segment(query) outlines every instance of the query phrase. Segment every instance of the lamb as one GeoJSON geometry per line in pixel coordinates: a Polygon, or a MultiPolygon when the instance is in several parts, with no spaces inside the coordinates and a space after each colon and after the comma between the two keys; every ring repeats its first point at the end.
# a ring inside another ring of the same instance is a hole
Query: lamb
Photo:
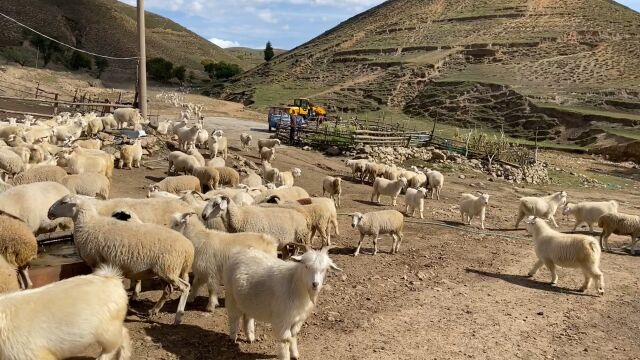
{"type": "Polygon", "coordinates": [[[177,193],[183,191],[190,191],[192,190],[200,192],[201,190],[200,181],[197,177],[190,175],[183,175],[181,176],[174,176],[168,177],[157,183],[149,185],[148,189],[155,189],[159,191],[164,191],[172,193],[177,193]]]}
{"type": "Polygon", "coordinates": [[[25,164],[20,156],[15,153],[8,148],[0,148],[0,170],[4,172],[11,177],[25,170],[25,164]]]}
{"type": "Polygon", "coordinates": [[[603,250],[609,251],[608,240],[611,234],[622,235],[627,235],[631,236],[631,245],[629,247],[631,254],[636,254],[634,248],[640,237],[640,217],[632,215],[611,212],[602,215],[598,221],[598,226],[603,229],[600,238],[600,245],[603,250]]]}
{"type": "Polygon", "coordinates": [[[54,221],[50,221],[47,217],[47,211],[52,204],[61,197],[69,194],[68,188],[58,183],[52,182],[40,182],[30,184],[15,186],[0,195],[0,210],[12,215],[24,221],[35,235],[55,231],[58,226],[65,226],[66,222],[64,219],[54,221]]]}
{"type": "Polygon", "coordinates": [[[357,160],[346,160],[346,166],[347,166],[352,169],[352,177],[354,181],[357,179],[357,175],[360,175],[361,182],[363,183],[366,169],[366,164],[369,162],[365,159],[361,159],[357,160]]]}
{"type": "Polygon", "coordinates": [[[126,164],[127,169],[132,169],[132,166],[138,168],[140,167],[140,163],[143,153],[140,139],[136,139],[131,145],[123,145],[120,150],[119,168],[123,168],[126,164]]]}
{"type": "Polygon", "coordinates": [[[193,213],[177,214],[173,217],[171,228],[182,234],[194,244],[195,254],[192,270],[194,274],[193,283],[188,302],[192,302],[203,285],[207,285],[210,298],[206,310],[212,312],[218,304],[218,296],[221,292],[219,286],[223,279],[223,272],[226,267],[231,252],[236,249],[248,250],[255,249],[276,258],[278,243],[273,237],[263,234],[246,232],[235,234],[231,234],[214,230],[208,230],[198,218],[194,218],[193,213]]]}
{"type": "Polygon", "coordinates": [[[291,243],[307,243],[309,236],[309,228],[303,215],[296,211],[291,209],[275,208],[268,208],[257,206],[252,206],[238,207],[228,196],[222,195],[211,198],[202,213],[202,217],[206,222],[211,218],[222,218],[228,232],[232,233],[243,232],[251,232],[264,233],[272,236],[278,240],[279,245],[279,249],[284,249],[285,246],[291,243]]]}
{"type": "Polygon", "coordinates": [[[342,188],[341,190],[342,178],[336,177],[326,176],[323,180],[323,195],[328,194],[330,198],[335,201],[338,208],[341,206],[341,198],[342,188]]]}
{"type": "Polygon", "coordinates": [[[516,230],[521,221],[526,216],[534,216],[549,220],[551,221],[553,225],[557,228],[558,226],[555,220],[554,216],[558,206],[565,204],[567,199],[567,193],[564,191],[560,191],[544,197],[524,197],[520,198],[520,202],[517,220],[515,226],[516,230]]]}
{"type": "Polygon", "coordinates": [[[433,200],[435,196],[440,201],[440,194],[444,184],[444,178],[443,174],[437,171],[433,170],[428,170],[426,173],[426,180],[424,183],[424,187],[431,191],[431,197],[433,200]]]}
{"type": "Polygon", "coordinates": [[[181,321],[190,287],[188,280],[188,273],[194,260],[194,248],[191,242],[179,233],[156,224],[121,221],[111,217],[100,216],[91,202],[74,195],[68,195],[58,200],[48,211],[49,218],[69,217],[73,219],[74,225],[73,237],[78,255],[92,268],[96,268],[103,263],[118,267],[128,279],[143,280],[156,275],[167,284],[161,297],[149,313],[152,317],[157,314],[171,294],[174,288],[179,290],[181,294],[174,323],[178,325],[181,321]]]}
{"type": "Polygon", "coordinates": [[[618,209],[618,203],[614,200],[604,202],[581,202],[576,204],[570,203],[565,203],[562,213],[564,215],[573,215],[575,218],[575,222],[573,232],[575,232],[578,226],[582,223],[587,223],[590,232],[593,232],[593,225],[598,222],[598,219],[603,215],[607,213],[617,213],[618,209]]]}
{"type": "Polygon", "coordinates": [[[266,161],[262,161],[262,172],[264,181],[268,183],[275,183],[280,171],[276,168],[272,167],[270,163],[266,161]]]}
{"type": "Polygon", "coordinates": [[[427,180],[427,176],[424,172],[418,171],[415,176],[411,177],[411,179],[408,179],[408,187],[411,188],[417,189],[423,186],[427,180]]]}
{"type": "Polygon", "coordinates": [[[275,158],[275,148],[263,148],[260,152],[260,158],[262,162],[272,162],[275,158]]]}
{"type": "Polygon", "coordinates": [[[177,129],[176,134],[178,136],[178,140],[179,148],[183,150],[187,150],[190,145],[195,145],[195,142],[198,135],[201,132],[202,128],[200,124],[197,124],[189,128],[184,127],[177,129]]]}
{"type": "Polygon", "coordinates": [[[81,135],[83,130],[87,124],[84,119],[79,119],[68,125],[58,126],[53,129],[53,138],[57,144],[64,143],[72,139],[78,139],[81,135]]]}
{"type": "Polygon", "coordinates": [[[168,167],[167,174],[170,175],[172,174],[187,173],[192,169],[196,167],[202,166],[198,160],[194,157],[190,155],[184,153],[180,151],[172,151],[168,156],[168,167]]]}
{"type": "Polygon", "coordinates": [[[209,139],[208,146],[212,158],[216,158],[219,152],[222,158],[226,159],[228,155],[228,142],[227,138],[223,136],[223,132],[221,130],[217,130],[209,139]]]}
{"type": "MultiPolygon", "coordinates": [[[[365,172],[363,176],[365,178],[366,178],[373,184],[377,177],[381,176],[383,175],[385,170],[385,166],[384,164],[380,164],[373,162],[368,162],[365,167],[365,172]]],[[[406,183],[404,186],[406,187],[406,183]]]]}
{"type": "Polygon", "coordinates": [[[52,165],[44,165],[40,166],[36,166],[30,169],[15,176],[12,182],[14,186],[17,185],[22,185],[34,183],[39,182],[48,182],[46,181],[56,182],[60,183],[65,176],[67,176],[67,172],[62,168],[58,166],[52,165]]]}
{"type": "Polygon", "coordinates": [[[246,133],[242,133],[240,136],[240,138],[242,150],[246,150],[249,147],[252,140],[252,136],[246,133]]]}
{"type": "Polygon", "coordinates": [[[118,108],[113,113],[113,117],[119,129],[123,128],[126,124],[135,128],[140,124],[144,122],[144,120],[138,109],[130,108],[118,108]]]}
{"type": "Polygon", "coordinates": [[[18,271],[16,267],[8,263],[4,258],[5,257],[0,256],[0,297],[4,293],[19,291],[21,288],[18,278],[17,273],[18,271]]]}
{"type": "Polygon", "coordinates": [[[278,139],[259,139],[257,143],[258,147],[258,153],[262,153],[263,148],[274,148],[281,145],[281,141],[278,139]]]}
{"type": "Polygon", "coordinates": [[[73,144],[85,149],[89,149],[100,150],[102,145],[102,141],[98,139],[87,139],[85,140],[75,140],[73,144]]]}
{"type": "Polygon", "coordinates": [[[528,274],[529,277],[534,276],[543,264],[547,267],[551,274],[551,285],[556,285],[558,280],[556,266],[581,269],[585,279],[579,291],[586,291],[594,278],[597,290],[600,295],[604,295],[604,280],[603,275],[599,268],[601,250],[596,239],[590,236],[578,234],[564,234],[554,230],[543,219],[530,216],[527,220],[527,230],[533,237],[535,253],[538,259],[528,274]]]}
{"type": "Polygon", "coordinates": [[[481,229],[485,230],[484,224],[485,218],[486,208],[488,204],[490,195],[486,193],[479,193],[479,197],[472,194],[465,193],[461,195],[460,208],[461,215],[463,224],[471,225],[471,221],[474,216],[479,216],[481,221],[481,229]]]}
{"type": "Polygon", "coordinates": [[[224,159],[220,157],[216,157],[207,161],[205,165],[217,168],[221,167],[225,167],[226,165],[225,159],[224,159]]]}
{"type": "Polygon", "coordinates": [[[86,130],[87,136],[91,137],[95,136],[99,133],[104,130],[105,127],[102,118],[93,116],[95,117],[93,117],[87,121],[87,128],[86,130]]]}
{"type": "Polygon", "coordinates": [[[294,168],[290,171],[286,172],[280,172],[277,177],[275,183],[276,187],[285,187],[289,188],[293,186],[296,178],[301,176],[301,170],[298,168],[294,168]]]}
{"type": "Polygon", "coordinates": [[[173,124],[173,121],[169,120],[167,121],[163,121],[158,123],[156,130],[159,134],[163,135],[167,135],[169,133],[169,129],[171,129],[173,124]]]}
{"type": "Polygon", "coordinates": [[[113,115],[114,114],[108,114],[100,118],[103,124],[104,129],[111,130],[111,129],[115,129],[119,126],[115,119],[113,115]]]}
{"type": "Polygon", "coordinates": [[[328,256],[329,246],[318,251],[309,249],[301,256],[293,257],[297,262],[287,262],[253,249],[246,251],[236,250],[232,253],[224,274],[226,293],[225,305],[229,316],[229,333],[232,340],[237,341],[239,321],[243,319],[245,333],[250,342],[255,341],[254,322],[256,320],[270,323],[275,337],[280,342],[278,359],[285,360],[299,358],[297,336],[305,320],[312,312],[324,282],[327,270],[341,271],[328,256]]]}
{"type": "Polygon", "coordinates": [[[352,227],[357,228],[360,233],[360,239],[356,250],[353,256],[358,256],[360,251],[361,245],[366,235],[373,237],[374,250],[373,255],[376,255],[378,251],[378,243],[379,235],[384,234],[389,234],[393,238],[393,242],[391,250],[391,254],[398,253],[403,237],[404,216],[396,210],[384,210],[362,214],[358,212],[352,214],[352,227]]]}
{"type": "Polygon", "coordinates": [[[376,178],[373,184],[373,189],[371,197],[371,201],[380,204],[380,196],[383,195],[391,197],[392,201],[392,206],[396,206],[397,202],[397,198],[402,190],[407,184],[407,180],[403,177],[402,177],[395,181],[387,180],[383,178],[376,178]]]}
{"type": "Polygon", "coordinates": [[[408,188],[406,192],[405,199],[405,212],[407,216],[413,217],[416,209],[418,209],[419,213],[420,219],[424,219],[424,201],[427,197],[428,192],[427,189],[421,187],[417,189],[412,188],[408,188]]]}
{"type": "Polygon", "coordinates": [[[0,297],[0,318],[4,319],[0,325],[0,358],[8,360],[63,359],[85,355],[86,349],[95,345],[101,348],[99,359],[130,359],[131,349],[128,329],[123,325],[127,310],[127,296],[122,284],[122,278],[117,269],[109,267],[101,267],[94,274],[74,277],[36,289],[4,295],[0,297]]]}
{"type": "Polygon", "coordinates": [[[202,167],[196,167],[191,170],[191,174],[199,179],[201,188],[211,190],[217,189],[220,181],[220,174],[218,169],[211,167],[204,166],[202,167]]]}
{"type": "Polygon", "coordinates": [[[94,197],[99,197],[103,199],[108,199],[109,197],[111,184],[108,178],[102,174],[92,173],[86,173],[84,174],[69,175],[64,177],[60,182],[63,185],[69,190],[70,194],[76,194],[94,197]]]}
{"type": "Polygon", "coordinates": [[[238,172],[234,169],[230,167],[221,167],[216,169],[219,173],[220,181],[219,179],[220,185],[232,187],[237,187],[240,182],[240,176],[238,172]]]}
{"type": "Polygon", "coordinates": [[[19,279],[21,288],[25,289],[33,286],[28,274],[28,267],[30,262],[36,258],[37,254],[37,242],[33,233],[27,225],[20,219],[12,215],[5,212],[0,212],[0,229],[3,229],[0,233],[0,258],[4,258],[10,265],[18,270],[20,275],[19,279]]]}
{"type": "Polygon", "coordinates": [[[194,146],[197,148],[207,146],[209,138],[210,137],[208,132],[206,129],[202,129],[198,134],[196,138],[194,146]]]}
{"type": "Polygon", "coordinates": [[[111,179],[113,174],[114,160],[112,155],[96,150],[79,150],[82,148],[77,148],[70,154],[63,154],[63,158],[67,161],[68,172],[71,174],[96,173],[105,175],[107,178],[111,179]]]}

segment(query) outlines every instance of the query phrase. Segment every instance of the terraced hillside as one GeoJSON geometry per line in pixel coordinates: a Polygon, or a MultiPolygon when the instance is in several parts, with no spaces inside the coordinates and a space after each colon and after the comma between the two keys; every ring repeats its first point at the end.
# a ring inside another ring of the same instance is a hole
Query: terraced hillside
{"type": "MultiPolygon", "coordinates": [[[[114,0],[87,0],[79,1],[57,0],[1,0],[0,11],[35,29],[62,41],[93,52],[119,57],[137,56],[136,8],[114,0]]],[[[227,53],[221,48],[167,18],[146,12],[147,39],[147,57],[161,56],[170,60],[177,65],[184,65],[191,69],[202,70],[201,60],[205,58],[236,63],[248,68],[246,63],[227,53]]],[[[1,17],[0,24],[2,31],[0,38],[0,47],[20,45],[30,34],[24,32],[20,27],[1,17]]],[[[131,78],[135,76],[135,61],[120,61],[112,60],[106,76],[131,78]]]]}
{"type": "Polygon", "coordinates": [[[497,129],[504,127],[511,135],[529,137],[536,128],[546,139],[568,141],[588,123],[613,121],[621,125],[632,125],[640,122],[640,14],[612,1],[602,0],[571,0],[561,1],[537,0],[390,0],[343,23],[311,41],[248,72],[225,90],[224,96],[260,108],[275,103],[286,103],[294,96],[308,96],[335,109],[360,113],[392,110],[421,119],[434,118],[460,126],[486,126],[497,129]]]}
{"type": "MultiPolygon", "coordinates": [[[[249,68],[251,68],[260,65],[265,62],[264,59],[264,49],[256,49],[244,47],[231,47],[224,50],[229,54],[237,58],[247,64],[249,68]]],[[[274,54],[279,55],[286,52],[286,50],[278,49],[274,49],[274,54]]]]}

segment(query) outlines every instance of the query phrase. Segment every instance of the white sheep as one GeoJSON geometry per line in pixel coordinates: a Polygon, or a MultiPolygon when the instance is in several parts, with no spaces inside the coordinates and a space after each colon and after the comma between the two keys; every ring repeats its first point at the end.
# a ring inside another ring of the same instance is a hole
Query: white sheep
{"type": "MultiPolygon", "coordinates": [[[[385,171],[385,166],[387,166],[383,164],[379,164],[375,162],[368,162],[365,167],[365,171],[363,177],[373,184],[377,177],[379,177],[383,175],[385,171]]],[[[405,176],[405,181],[406,179],[408,183],[408,180],[405,176]]],[[[403,186],[406,187],[406,184],[403,186]]]]}
{"type": "Polygon", "coordinates": [[[115,129],[119,126],[115,119],[113,115],[114,114],[108,114],[100,118],[103,124],[103,128],[108,130],[115,129]]]}
{"type": "Polygon", "coordinates": [[[64,186],[58,183],[52,182],[40,182],[30,184],[15,186],[0,194],[0,210],[19,218],[26,223],[35,235],[55,231],[58,226],[64,226],[66,223],[63,218],[55,221],[50,221],[47,216],[47,212],[50,206],[57,200],[65,195],[69,194],[69,190],[64,186]]]}
{"type": "Polygon", "coordinates": [[[627,235],[631,236],[631,243],[629,248],[631,253],[635,255],[635,245],[640,238],[640,217],[633,215],[610,212],[602,215],[598,221],[598,226],[603,229],[600,238],[600,245],[603,250],[609,251],[608,240],[611,234],[622,235],[627,235]]]}
{"type": "Polygon", "coordinates": [[[260,152],[260,158],[262,162],[267,162],[271,163],[275,158],[275,148],[263,148],[260,152]]]}
{"type": "Polygon", "coordinates": [[[200,152],[195,146],[191,145],[188,149],[187,152],[187,154],[192,156],[198,160],[198,162],[200,165],[201,166],[205,166],[206,163],[204,158],[200,152]]]}
{"type": "Polygon", "coordinates": [[[189,149],[189,145],[195,145],[195,142],[198,135],[202,130],[201,124],[197,124],[189,128],[185,127],[177,128],[176,134],[178,137],[178,144],[180,149],[185,150],[189,149]]]}
{"type": "Polygon", "coordinates": [[[369,162],[365,159],[359,159],[357,160],[346,160],[345,164],[348,167],[352,170],[352,177],[354,181],[356,180],[358,175],[360,175],[361,182],[364,182],[364,178],[366,169],[366,164],[369,162]]]}
{"type": "Polygon", "coordinates": [[[132,166],[138,168],[140,167],[140,162],[143,154],[143,150],[141,144],[141,139],[136,139],[133,144],[127,145],[123,145],[120,150],[119,168],[123,168],[125,165],[127,169],[132,169],[132,166]]]}
{"type": "Polygon", "coordinates": [[[36,166],[15,176],[12,181],[12,185],[22,185],[34,183],[39,182],[48,182],[46,181],[56,182],[60,183],[67,174],[65,170],[59,166],[53,165],[43,165],[39,166],[36,166]]]}
{"type": "Polygon", "coordinates": [[[295,210],[290,209],[254,206],[250,206],[238,207],[228,196],[222,195],[218,195],[209,200],[202,213],[202,218],[206,221],[213,218],[221,218],[228,232],[232,233],[243,232],[251,232],[264,233],[272,236],[278,240],[280,249],[291,243],[307,243],[309,239],[309,228],[304,216],[295,210]],[[281,220],[286,218],[286,222],[281,220]]]}
{"type": "Polygon", "coordinates": [[[68,125],[58,126],[53,129],[53,139],[55,143],[59,144],[67,142],[74,140],[79,138],[87,124],[84,119],[79,119],[68,125]]]}
{"type": "Polygon", "coordinates": [[[206,166],[209,166],[217,168],[220,167],[225,167],[226,165],[225,159],[224,159],[220,157],[217,157],[206,161],[206,166]]]}
{"type": "Polygon", "coordinates": [[[192,270],[194,278],[188,302],[193,301],[201,287],[206,284],[210,296],[207,310],[213,312],[218,303],[218,296],[221,292],[219,286],[223,279],[223,272],[228,262],[230,254],[234,249],[242,249],[247,250],[252,248],[263,252],[273,257],[277,257],[278,242],[270,236],[264,234],[243,232],[244,233],[233,234],[207,229],[201,221],[191,213],[177,214],[173,216],[171,228],[181,233],[194,244],[195,254],[192,270]]]}
{"type": "Polygon", "coordinates": [[[570,203],[565,203],[562,213],[564,215],[573,215],[575,218],[575,222],[573,232],[575,232],[578,226],[582,223],[586,223],[589,227],[589,231],[593,233],[593,225],[597,223],[599,218],[606,213],[617,213],[618,209],[618,202],[614,200],[603,202],[581,202],[576,204],[570,203]]]}
{"type": "Polygon", "coordinates": [[[102,146],[102,141],[99,139],[88,139],[84,140],[77,140],[73,142],[73,144],[85,149],[89,149],[100,150],[102,146]]]}
{"type": "Polygon", "coordinates": [[[99,117],[93,116],[87,121],[87,125],[86,132],[87,136],[91,137],[95,136],[99,133],[104,130],[105,126],[104,125],[103,119],[99,117]]]}
{"type": "Polygon", "coordinates": [[[276,187],[285,187],[289,188],[294,186],[295,179],[301,176],[302,172],[299,168],[294,168],[287,172],[280,172],[277,177],[275,183],[276,187]]]}
{"type": "Polygon", "coordinates": [[[156,130],[159,134],[163,135],[167,135],[168,134],[170,129],[172,129],[173,123],[172,119],[167,121],[162,121],[157,124],[157,126],[156,130]]]}
{"type": "Polygon", "coordinates": [[[206,129],[202,129],[198,134],[195,141],[195,144],[194,144],[196,148],[201,147],[199,148],[205,147],[207,146],[209,138],[210,137],[208,132],[206,129]]]}
{"type": "Polygon", "coordinates": [[[342,179],[338,177],[326,176],[323,180],[323,195],[328,194],[331,199],[335,202],[337,207],[341,207],[342,179]]]}
{"type": "Polygon", "coordinates": [[[193,262],[194,248],[191,242],[179,233],[159,225],[135,222],[121,221],[111,217],[100,216],[94,207],[90,202],[75,195],[68,195],[58,200],[49,210],[48,214],[50,218],[68,217],[73,219],[74,225],[73,236],[78,255],[92,268],[96,268],[102,264],[109,264],[117,267],[123,272],[124,276],[133,280],[143,280],[155,275],[168,284],[160,299],[149,312],[152,316],[157,314],[175,288],[181,293],[174,324],[179,324],[183,315],[190,287],[188,280],[188,274],[193,262]]]}
{"type": "Polygon", "coordinates": [[[4,172],[8,175],[12,177],[26,169],[25,164],[20,156],[15,153],[8,148],[0,148],[0,170],[4,172]]]}
{"type": "Polygon", "coordinates": [[[377,211],[364,214],[357,212],[352,214],[352,227],[357,228],[360,233],[360,239],[356,250],[353,256],[358,256],[363,241],[366,235],[373,237],[374,250],[373,255],[376,255],[378,251],[378,245],[379,235],[388,234],[392,237],[393,241],[392,247],[390,253],[394,254],[398,252],[403,238],[404,216],[396,210],[384,210],[382,211],[377,211]]]}
{"type": "Polygon", "coordinates": [[[125,124],[134,128],[138,127],[140,123],[144,123],[144,120],[138,109],[130,108],[120,108],[113,111],[113,117],[119,129],[124,128],[125,124]]]}
{"type": "Polygon", "coordinates": [[[117,198],[108,200],[87,199],[95,208],[99,215],[109,217],[118,212],[125,212],[130,215],[135,215],[141,222],[167,226],[170,224],[172,215],[177,212],[186,212],[195,211],[194,207],[180,199],[160,198],[149,198],[145,199],[129,198],[117,198]]]}
{"type": "Polygon", "coordinates": [[[443,174],[437,171],[433,170],[428,170],[426,173],[426,180],[424,183],[424,187],[431,191],[431,197],[433,200],[435,196],[440,201],[440,194],[444,184],[444,178],[443,174]]]}
{"type": "Polygon", "coordinates": [[[262,175],[265,182],[270,183],[275,183],[276,180],[280,171],[276,168],[272,167],[270,163],[266,161],[262,161],[262,175]]]}
{"type": "Polygon", "coordinates": [[[101,267],[92,275],[78,276],[50,284],[41,288],[8,294],[0,297],[0,338],[0,359],[10,360],[45,359],[61,359],[86,355],[86,349],[96,345],[102,349],[99,359],[113,359],[128,360],[132,354],[128,330],[123,324],[127,311],[127,294],[123,287],[121,275],[117,269],[110,267],[101,267]]]}
{"type": "Polygon", "coordinates": [[[181,196],[171,193],[165,191],[161,191],[156,188],[150,188],[152,189],[148,189],[147,196],[147,198],[162,198],[177,199],[181,199],[181,196]]]}
{"type": "Polygon", "coordinates": [[[180,176],[172,176],[168,177],[157,183],[148,186],[149,189],[154,189],[158,191],[164,191],[172,193],[178,193],[182,191],[191,191],[191,190],[201,192],[200,180],[196,177],[191,175],[182,175],[180,176]]]}
{"type": "Polygon", "coordinates": [[[69,174],[97,173],[105,175],[107,178],[111,179],[113,174],[114,162],[113,156],[109,154],[98,150],[94,150],[75,148],[71,154],[65,153],[61,156],[67,161],[67,166],[69,174]]]}
{"type": "Polygon", "coordinates": [[[246,133],[242,133],[241,135],[240,133],[240,138],[242,150],[245,150],[249,147],[252,140],[252,136],[251,135],[246,133]]]}
{"type": "Polygon", "coordinates": [[[558,207],[566,203],[567,197],[567,193],[564,191],[560,191],[544,197],[521,197],[519,206],[518,215],[515,227],[517,229],[521,220],[525,218],[525,216],[534,216],[549,220],[550,220],[555,227],[558,227],[554,217],[556,211],[558,207]]]}
{"type": "Polygon", "coordinates": [[[263,148],[274,148],[281,145],[281,141],[278,139],[259,139],[257,143],[258,147],[258,152],[261,153],[263,148]]]}
{"type": "Polygon", "coordinates": [[[262,179],[259,175],[252,171],[249,171],[245,176],[241,176],[241,178],[240,183],[248,186],[251,188],[259,187],[262,186],[262,179]]]}
{"type": "Polygon", "coordinates": [[[462,222],[465,224],[471,225],[471,222],[474,216],[479,216],[481,221],[481,229],[485,229],[484,225],[486,210],[489,200],[490,195],[486,193],[479,193],[479,197],[469,193],[465,193],[461,195],[461,200],[459,205],[461,214],[462,222]]]}
{"type": "Polygon", "coordinates": [[[226,137],[222,135],[222,131],[218,130],[212,134],[209,139],[208,144],[208,149],[210,150],[211,158],[216,158],[220,152],[222,159],[226,159],[228,155],[228,141],[226,137]]]}
{"type": "Polygon", "coordinates": [[[102,174],[92,173],[83,173],[85,174],[69,175],[64,177],[60,182],[63,185],[69,190],[70,194],[75,194],[93,197],[99,197],[103,199],[108,199],[109,197],[111,184],[108,178],[102,174]]]}
{"type": "Polygon", "coordinates": [[[186,173],[190,172],[190,170],[196,167],[202,166],[196,157],[184,153],[180,151],[172,151],[168,156],[168,167],[167,174],[169,175],[173,174],[186,173]]]}
{"type": "Polygon", "coordinates": [[[533,237],[535,253],[538,259],[528,274],[531,278],[544,264],[551,273],[551,285],[556,285],[558,280],[556,266],[581,269],[585,279],[579,291],[585,291],[589,288],[591,281],[595,280],[597,290],[600,295],[604,295],[604,280],[603,275],[599,268],[601,250],[596,239],[590,236],[579,234],[564,234],[554,230],[543,219],[530,216],[527,220],[527,230],[533,237]]]}
{"type": "Polygon", "coordinates": [[[381,195],[389,196],[392,200],[392,206],[396,206],[397,202],[397,198],[402,190],[407,184],[406,178],[402,177],[397,180],[392,181],[382,178],[376,178],[373,184],[372,194],[371,197],[371,201],[380,204],[380,199],[381,195]]]}
{"type": "Polygon", "coordinates": [[[428,193],[427,189],[423,188],[413,189],[415,188],[408,188],[405,195],[405,213],[412,218],[417,208],[419,212],[420,219],[424,219],[424,202],[427,197],[428,193]]]}
{"type": "Polygon", "coordinates": [[[270,323],[274,334],[279,343],[279,360],[299,359],[297,336],[305,320],[312,312],[324,283],[327,270],[341,271],[328,256],[329,247],[325,247],[318,251],[310,249],[301,256],[294,256],[295,262],[285,261],[275,258],[257,250],[237,250],[233,252],[224,273],[226,292],[225,304],[229,318],[229,336],[236,342],[240,320],[242,319],[247,338],[252,343],[255,338],[254,320],[270,323]]]}

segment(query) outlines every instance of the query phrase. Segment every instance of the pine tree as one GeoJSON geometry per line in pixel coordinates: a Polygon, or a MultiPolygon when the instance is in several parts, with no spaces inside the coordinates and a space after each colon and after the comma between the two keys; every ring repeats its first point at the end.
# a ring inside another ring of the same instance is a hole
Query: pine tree
{"type": "Polygon", "coordinates": [[[265,61],[269,61],[275,56],[274,51],[272,45],[270,41],[269,40],[266,44],[266,46],[264,52],[264,57],[265,61]]]}

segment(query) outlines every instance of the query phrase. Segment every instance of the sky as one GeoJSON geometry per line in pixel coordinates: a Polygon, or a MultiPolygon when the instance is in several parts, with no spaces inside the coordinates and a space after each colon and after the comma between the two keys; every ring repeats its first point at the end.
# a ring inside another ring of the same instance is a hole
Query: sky
{"type": "MultiPolygon", "coordinates": [[[[145,0],[145,10],[164,16],[182,25],[218,45],[224,47],[239,46],[262,49],[267,41],[271,41],[275,48],[291,49],[309,40],[349,18],[384,1],[385,0],[145,0]]],[[[621,0],[620,3],[640,12],[640,0],[621,0]]],[[[119,0],[134,6],[137,0],[119,0]]]]}

